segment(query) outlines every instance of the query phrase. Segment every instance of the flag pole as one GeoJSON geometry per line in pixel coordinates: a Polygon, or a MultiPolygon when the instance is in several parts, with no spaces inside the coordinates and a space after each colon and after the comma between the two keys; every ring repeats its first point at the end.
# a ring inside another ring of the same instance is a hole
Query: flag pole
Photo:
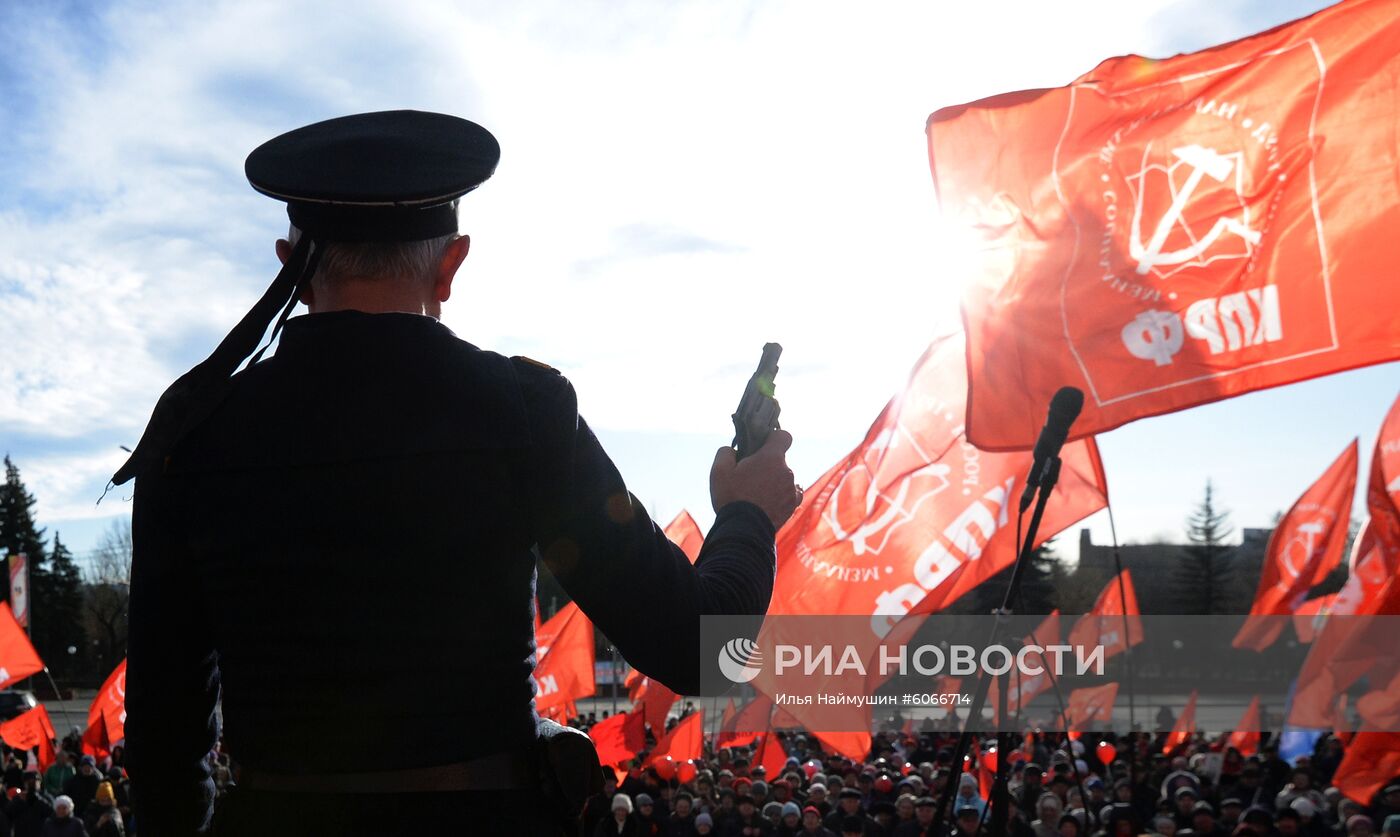
{"type": "MultiPolygon", "coordinates": [[[[47,665],[45,665],[43,671],[49,682],[54,692],[56,701],[59,703],[59,710],[64,719],[65,726],[72,727],[71,718],[56,684],[47,665]]],[[[58,740],[61,744],[62,739],[58,740]]]]}
{"type": "Polygon", "coordinates": [[[1135,682],[1133,665],[1132,638],[1130,633],[1124,577],[1124,570],[1121,560],[1119,545],[1111,502],[1106,502],[1113,548],[1113,552],[1120,602],[1120,610],[1122,615],[1125,641],[1125,661],[1129,703],[1130,732],[1135,731],[1135,682]]]}

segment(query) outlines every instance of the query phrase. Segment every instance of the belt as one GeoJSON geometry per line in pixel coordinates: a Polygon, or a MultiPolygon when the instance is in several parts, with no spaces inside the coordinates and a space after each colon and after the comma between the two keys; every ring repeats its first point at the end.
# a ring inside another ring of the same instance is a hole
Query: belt
{"type": "Polygon", "coordinates": [[[350,773],[298,774],[268,772],[244,768],[240,771],[238,785],[251,790],[294,793],[358,794],[511,790],[530,789],[538,786],[526,750],[494,754],[462,762],[430,767],[350,773]]]}

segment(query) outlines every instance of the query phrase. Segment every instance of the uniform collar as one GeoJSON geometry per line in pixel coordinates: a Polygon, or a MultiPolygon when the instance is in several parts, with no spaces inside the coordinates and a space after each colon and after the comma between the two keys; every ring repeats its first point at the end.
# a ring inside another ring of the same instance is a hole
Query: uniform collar
{"type": "Polygon", "coordinates": [[[352,310],[307,314],[292,318],[285,323],[280,339],[279,352],[289,348],[295,350],[310,343],[328,340],[377,340],[388,336],[439,333],[452,336],[451,330],[437,319],[430,316],[403,312],[385,313],[370,313],[352,310]]]}

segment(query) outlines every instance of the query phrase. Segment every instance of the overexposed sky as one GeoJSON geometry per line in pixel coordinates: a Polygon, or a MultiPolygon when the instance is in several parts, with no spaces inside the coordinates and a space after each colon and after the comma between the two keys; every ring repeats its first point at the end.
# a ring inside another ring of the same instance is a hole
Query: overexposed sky
{"type": "MultiPolygon", "coordinates": [[[[1321,2],[1196,1],[832,3],[326,2],[73,2],[0,6],[0,448],[13,455],[39,502],[40,521],[83,553],[128,505],[125,491],[93,503],[141,429],[160,390],[206,354],[276,274],[272,243],[287,227],[282,205],[253,193],[241,174],[245,154],[267,138],[303,124],[347,113],[408,107],[460,114],[492,129],[504,149],[497,175],[463,202],[463,227],[474,243],[444,320],[468,341],[509,354],[526,354],[561,368],[579,388],[582,408],[638,494],[664,523],[684,506],[709,523],[706,472],[715,447],[729,440],[729,416],[766,340],[786,346],[778,387],[799,481],[810,482],[859,440],[933,335],[955,323],[958,284],[969,256],[939,220],[925,156],[924,121],[933,109],[1013,89],[1062,85],[1109,56],[1130,52],[1165,56],[1248,34],[1320,8],[1321,2]]],[[[1381,418],[1400,386],[1400,370],[1393,364],[1137,423],[1100,439],[1123,538],[1175,534],[1208,475],[1239,525],[1268,525],[1356,434],[1362,437],[1364,468],[1381,418]]]]}

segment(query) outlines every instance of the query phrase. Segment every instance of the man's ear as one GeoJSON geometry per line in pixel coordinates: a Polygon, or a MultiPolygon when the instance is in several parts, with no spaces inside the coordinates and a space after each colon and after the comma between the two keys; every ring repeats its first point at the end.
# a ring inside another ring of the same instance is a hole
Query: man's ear
{"type": "Polygon", "coordinates": [[[444,250],[443,255],[439,263],[434,283],[434,299],[439,302],[447,301],[450,297],[452,284],[454,278],[470,249],[470,236],[462,235],[449,242],[444,250]]]}
{"type": "Polygon", "coordinates": [[[280,263],[285,264],[292,252],[293,246],[287,239],[277,239],[275,246],[275,251],[280,263]]]}

